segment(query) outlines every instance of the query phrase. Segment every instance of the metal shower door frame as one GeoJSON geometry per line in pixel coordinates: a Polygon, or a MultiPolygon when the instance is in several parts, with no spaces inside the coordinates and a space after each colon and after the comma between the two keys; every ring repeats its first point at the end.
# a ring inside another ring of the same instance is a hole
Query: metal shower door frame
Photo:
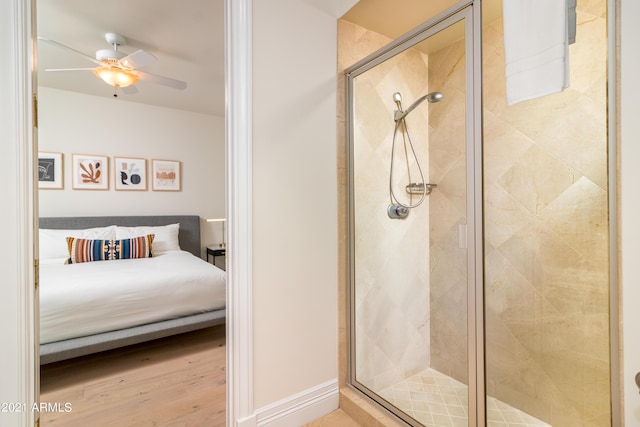
{"type": "Polygon", "coordinates": [[[464,21],[465,29],[466,84],[467,88],[465,111],[466,127],[467,183],[467,242],[468,246],[467,267],[467,336],[469,395],[468,417],[469,427],[486,426],[485,348],[484,317],[484,284],[482,148],[482,70],[481,49],[482,0],[463,0],[418,27],[395,40],[345,70],[347,94],[347,108],[346,115],[348,150],[347,154],[348,176],[348,286],[347,299],[348,361],[348,380],[350,385],[365,396],[391,412],[409,424],[415,422],[411,417],[394,409],[390,404],[355,379],[355,269],[353,264],[355,259],[354,170],[354,144],[353,107],[354,103],[353,82],[354,78],[453,24],[464,21]]]}

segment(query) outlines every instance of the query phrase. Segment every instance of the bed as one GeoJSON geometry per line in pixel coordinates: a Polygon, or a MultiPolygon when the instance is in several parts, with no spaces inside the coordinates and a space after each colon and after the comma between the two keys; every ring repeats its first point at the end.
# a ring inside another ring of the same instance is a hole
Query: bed
{"type": "Polygon", "coordinates": [[[45,364],[217,325],[225,323],[225,272],[201,259],[200,217],[191,215],[174,216],[125,216],[40,218],[40,363],[45,364]],[[154,230],[153,258],[125,259],[64,264],[65,260],[60,257],[60,237],[69,233],[65,230],[77,230],[77,238],[98,238],[118,232],[118,239],[137,236],[142,231],[154,230]],[[174,245],[171,239],[172,233],[178,234],[174,245]]]}

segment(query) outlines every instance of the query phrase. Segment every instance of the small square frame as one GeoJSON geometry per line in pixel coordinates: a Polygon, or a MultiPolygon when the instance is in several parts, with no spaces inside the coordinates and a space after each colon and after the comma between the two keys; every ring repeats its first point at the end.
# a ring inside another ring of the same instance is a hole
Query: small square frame
{"type": "Polygon", "coordinates": [[[146,159],[126,157],[114,157],[114,186],[115,190],[130,191],[147,191],[147,174],[146,159]]]}
{"type": "Polygon", "coordinates": [[[153,191],[181,191],[181,162],[172,160],[164,160],[152,159],[152,187],[153,191]]]}
{"type": "Polygon", "coordinates": [[[54,152],[38,152],[38,181],[39,189],[64,189],[64,175],[63,154],[54,152]]]}
{"type": "Polygon", "coordinates": [[[72,154],[72,187],[76,190],[109,190],[109,176],[108,156],[96,155],[72,154]]]}

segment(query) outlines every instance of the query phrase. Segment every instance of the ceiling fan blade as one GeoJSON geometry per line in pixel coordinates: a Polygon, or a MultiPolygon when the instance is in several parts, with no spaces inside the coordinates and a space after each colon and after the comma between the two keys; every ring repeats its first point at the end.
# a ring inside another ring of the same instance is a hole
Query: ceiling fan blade
{"type": "Polygon", "coordinates": [[[132,85],[128,86],[120,88],[125,94],[130,95],[136,94],[139,92],[135,85],[132,85]]]}
{"type": "Polygon", "coordinates": [[[50,44],[54,46],[74,52],[84,57],[90,61],[95,63],[99,65],[103,65],[103,63],[95,58],[82,52],[68,46],[62,44],[53,40],[48,39],[43,37],[38,37],[38,40],[40,40],[50,44]]]}
{"type": "Polygon", "coordinates": [[[143,50],[139,50],[126,56],[118,61],[123,67],[131,69],[136,69],[144,67],[151,64],[157,60],[155,56],[143,50]]]}
{"type": "Polygon", "coordinates": [[[65,68],[61,69],[45,69],[45,71],[49,72],[68,71],[92,71],[95,69],[93,68],[65,68]]]}
{"type": "Polygon", "coordinates": [[[186,82],[170,78],[140,71],[136,71],[140,79],[163,85],[177,89],[182,90],[186,89],[187,85],[186,82]]]}

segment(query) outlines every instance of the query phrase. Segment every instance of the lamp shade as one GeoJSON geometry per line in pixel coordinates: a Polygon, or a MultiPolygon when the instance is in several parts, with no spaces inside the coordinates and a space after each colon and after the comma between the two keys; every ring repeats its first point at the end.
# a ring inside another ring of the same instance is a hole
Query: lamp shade
{"type": "Polygon", "coordinates": [[[206,219],[206,222],[221,222],[222,224],[222,241],[219,246],[222,247],[226,247],[225,238],[225,230],[224,223],[226,222],[226,218],[209,218],[211,219],[206,219]]]}
{"type": "Polygon", "coordinates": [[[136,83],[138,80],[138,76],[132,72],[116,67],[98,67],[93,70],[93,73],[104,81],[108,84],[115,87],[126,87],[136,83]]]}

